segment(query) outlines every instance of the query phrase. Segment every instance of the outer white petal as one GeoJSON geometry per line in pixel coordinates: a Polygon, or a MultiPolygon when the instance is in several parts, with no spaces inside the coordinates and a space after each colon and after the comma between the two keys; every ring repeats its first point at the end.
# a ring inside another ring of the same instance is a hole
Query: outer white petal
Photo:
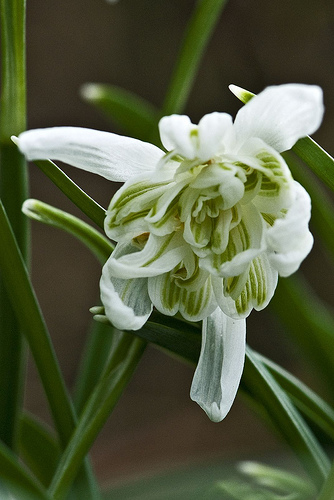
{"type": "Polygon", "coordinates": [[[143,278],[129,280],[113,278],[109,265],[109,260],[103,267],[100,285],[101,299],[105,309],[105,313],[111,323],[118,329],[133,330],[138,330],[143,326],[149,317],[152,311],[152,304],[149,298],[147,288],[147,279],[143,278]]]}
{"type": "Polygon", "coordinates": [[[160,149],[151,144],[131,138],[97,130],[75,127],[53,127],[55,128],[37,129],[24,132],[15,140],[20,150],[28,160],[41,160],[46,159],[59,160],[84,170],[98,174],[110,180],[122,182],[140,173],[153,171],[164,154],[160,149]]]}
{"type": "Polygon", "coordinates": [[[193,124],[188,116],[175,114],[168,116],[162,118],[159,123],[159,128],[161,140],[163,144],[168,151],[173,151],[188,159],[192,159],[196,157],[196,145],[191,135],[193,131],[197,131],[197,126],[193,124]]]}
{"type": "Polygon", "coordinates": [[[313,237],[308,228],[311,212],[311,201],[307,192],[300,184],[294,181],[295,193],[295,199],[284,218],[276,220],[273,226],[267,232],[268,257],[271,264],[278,272],[282,276],[288,276],[295,272],[299,267],[301,263],[311,250],[313,243],[313,237]]]}
{"type": "Polygon", "coordinates": [[[246,320],[234,320],[226,316],[218,307],[203,323],[201,354],[197,366],[192,383],[190,397],[200,405],[212,421],[219,422],[227,415],[234,401],[239,385],[243,370],[245,356],[246,320]]]}
{"type": "Polygon", "coordinates": [[[295,144],[297,140],[316,131],[322,120],[324,110],[322,98],[322,90],[317,86],[298,84],[288,84],[269,87],[253,98],[239,111],[235,119],[234,128],[237,143],[240,147],[243,142],[252,137],[260,138],[279,152],[289,149],[295,144]]]}

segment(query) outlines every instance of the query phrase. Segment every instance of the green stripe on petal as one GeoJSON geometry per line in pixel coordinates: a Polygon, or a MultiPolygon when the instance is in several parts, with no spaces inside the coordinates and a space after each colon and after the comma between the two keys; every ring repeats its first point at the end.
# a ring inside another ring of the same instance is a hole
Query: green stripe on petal
{"type": "Polygon", "coordinates": [[[139,233],[145,224],[144,222],[139,220],[144,218],[149,212],[154,204],[164,192],[169,182],[153,183],[146,178],[141,179],[128,181],[117,192],[111,201],[108,209],[105,224],[105,231],[110,238],[116,240],[121,236],[126,236],[128,232],[135,233],[135,223],[140,226],[139,233]]]}
{"type": "MultiPolygon", "coordinates": [[[[161,237],[150,234],[145,245],[142,250],[138,251],[138,248],[130,245],[121,245],[128,250],[123,252],[119,258],[113,253],[109,260],[109,266],[113,276],[119,278],[126,279],[155,276],[168,272],[180,263],[187,254],[188,249],[184,242],[181,234],[177,233],[161,237]]],[[[146,235],[143,235],[143,243],[145,243],[146,235]]],[[[136,240],[140,241],[140,234],[136,240]]]]}
{"type": "Polygon", "coordinates": [[[217,307],[217,304],[214,295],[211,283],[211,277],[210,274],[202,286],[197,287],[195,290],[188,290],[187,288],[183,288],[181,293],[179,311],[186,320],[195,322],[206,319],[217,307]]]}
{"type": "Polygon", "coordinates": [[[205,268],[212,274],[216,276],[227,277],[237,276],[243,273],[248,267],[251,261],[264,250],[263,234],[264,222],[256,207],[251,203],[244,205],[239,205],[239,211],[241,214],[241,219],[239,223],[230,230],[228,244],[225,251],[220,254],[211,254],[201,260],[201,267],[205,268]]]}
{"type": "Polygon", "coordinates": [[[227,278],[220,280],[216,277],[213,281],[213,287],[219,307],[229,316],[235,318],[243,318],[248,316],[252,309],[261,310],[267,306],[273,295],[277,285],[278,272],[274,270],[270,264],[266,254],[262,254],[251,261],[248,272],[234,279],[235,283],[229,283],[227,278]]]}
{"type": "Polygon", "coordinates": [[[175,283],[171,276],[170,272],[159,276],[153,277],[148,278],[148,292],[151,300],[157,310],[164,314],[169,316],[173,316],[177,313],[179,309],[179,305],[181,290],[175,283]]]}

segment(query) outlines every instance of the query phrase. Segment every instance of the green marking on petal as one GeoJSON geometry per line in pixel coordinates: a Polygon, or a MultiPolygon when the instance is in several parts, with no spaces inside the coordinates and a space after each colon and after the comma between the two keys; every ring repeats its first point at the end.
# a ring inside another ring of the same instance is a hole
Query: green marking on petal
{"type": "Polygon", "coordinates": [[[259,256],[251,261],[247,280],[241,293],[235,302],[237,312],[242,315],[250,311],[254,307],[257,309],[261,309],[267,303],[268,297],[268,283],[267,270],[265,265],[264,256],[259,256]]]}

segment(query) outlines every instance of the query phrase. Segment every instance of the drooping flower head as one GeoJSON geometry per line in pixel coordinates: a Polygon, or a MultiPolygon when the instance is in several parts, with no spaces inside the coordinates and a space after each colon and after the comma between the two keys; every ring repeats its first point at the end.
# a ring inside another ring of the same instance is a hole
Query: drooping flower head
{"type": "Polygon", "coordinates": [[[150,144],[109,133],[69,127],[28,131],[19,136],[18,146],[28,159],[57,159],[116,181],[126,181],[110,202],[105,221],[105,233],[118,244],[103,269],[100,286],[106,316],[118,329],[140,329],[150,316],[153,306],[165,315],[181,314],[188,321],[203,321],[202,349],[192,386],[191,397],[199,403],[214,422],[224,418],[234,399],[242,372],[245,352],[245,319],[253,308],[261,310],[268,304],[276,287],[278,275],[287,276],[296,271],[312,247],[313,239],[308,227],[310,215],[310,199],[305,190],[292,178],[289,168],[280,153],[291,148],[298,139],[315,131],[320,124],[323,115],[322,92],[318,87],[292,84],[268,88],[248,102],[238,113],[233,124],[231,116],[225,113],[206,114],[196,126],[186,116],[174,115],[162,118],[159,125],[163,151],[150,144]]]}

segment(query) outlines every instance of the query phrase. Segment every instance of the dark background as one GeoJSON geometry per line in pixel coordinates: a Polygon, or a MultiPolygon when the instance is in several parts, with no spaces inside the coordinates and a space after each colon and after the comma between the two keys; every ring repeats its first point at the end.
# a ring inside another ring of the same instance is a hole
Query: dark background
{"type": "MultiPolygon", "coordinates": [[[[193,0],[124,0],[113,6],[103,0],[30,0],[27,11],[28,75],[28,128],[67,125],[82,126],[118,132],[117,127],[80,99],[80,87],[87,82],[112,83],[135,92],[158,106],[162,103],[186,24],[195,4],[193,0]]],[[[285,453],[285,449],[239,396],[227,418],[221,424],[213,424],[189,397],[193,368],[185,365],[150,346],[130,385],[92,450],[93,461],[99,477],[108,482],[169,469],[182,464],[220,457],[227,460],[262,456],[269,459],[285,453]]],[[[333,155],[334,3],[330,0],[229,0],[203,59],[194,88],[185,111],[195,123],[207,112],[223,110],[234,115],[240,105],[227,87],[231,82],[258,93],[267,85],[288,82],[315,83],[324,89],[326,113],[321,129],[314,137],[333,155]]],[[[33,281],[50,330],[66,381],[72,387],[90,319],[89,307],[97,303],[100,266],[86,249],[69,236],[47,227],[33,223],[33,281]]],[[[286,335],[283,328],[268,310],[251,315],[248,324],[248,341],[251,346],[278,361],[315,387],[320,384],[309,372],[302,354],[286,335]]],[[[77,214],[76,209],[33,164],[30,168],[32,196],[77,214]]],[[[330,301],[332,292],[326,257],[317,246],[303,267],[322,296],[330,301]]],[[[107,181],[94,175],[67,168],[66,172],[103,206],[107,206],[115,187],[107,181]]],[[[49,420],[46,402],[34,366],[30,362],[26,396],[26,407],[49,420]]]]}

